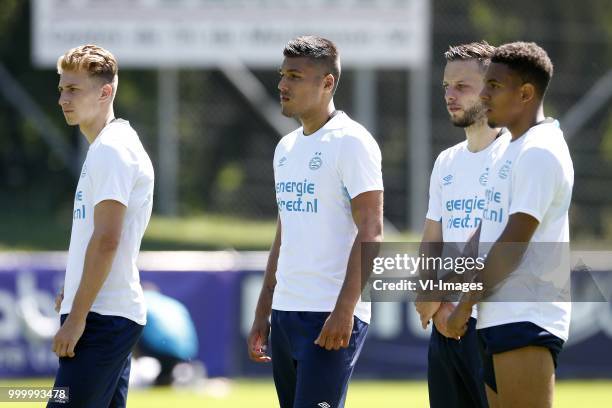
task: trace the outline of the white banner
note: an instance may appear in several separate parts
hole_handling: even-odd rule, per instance
[[[328,38],[338,45],[343,66],[407,68],[422,65],[428,59],[430,22],[429,11],[429,0],[275,0],[33,0],[32,57],[36,65],[45,67],[54,66],[59,56],[72,47],[87,43],[94,43],[107,48],[117,56],[121,67],[208,67],[240,61],[252,67],[276,67],[280,65],[283,48],[287,41],[299,35],[312,34]]]

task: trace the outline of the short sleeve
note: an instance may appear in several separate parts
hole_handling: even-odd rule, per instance
[[[276,171],[278,163],[278,154],[280,143],[279,141],[274,151],[272,163],[272,168],[275,179],[276,179]]]
[[[127,150],[123,151],[119,148],[106,145],[99,145],[93,153],[87,164],[88,169],[87,171],[91,181],[93,204],[94,206],[105,200],[113,200],[119,202],[127,207],[133,186],[133,179],[135,175],[135,168],[132,164]]]
[[[512,175],[511,200],[509,212],[510,215],[517,213],[525,213],[535,218],[541,223],[547,211],[554,199],[557,188],[557,178],[562,172],[562,168],[558,160],[550,151],[540,148],[530,148],[521,155],[512,170]]]
[[[348,193],[351,199],[364,192],[371,191],[383,191],[382,168],[381,170],[382,161],[381,152],[379,146],[371,135],[367,134],[362,137],[358,137],[350,135],[344,136],[338,158],[338,167],[342,182]]]
[[[439,173],[440,159],[440,155],[436,160],[430,177],[428,210],[426,216],[426,218],[436,222],[440,222],[442,218],[442,187],[440,183]]]

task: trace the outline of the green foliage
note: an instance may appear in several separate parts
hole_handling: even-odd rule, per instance
[[[484,0],[472,0],[470,7],[470,13],[471,21],[473,25],[479,33],[479,37],[485,39],[491,44],[496,45],[514,39],[520,38],[523,31],[525,23],[523,19],[516,15],[509,15],[505,13],[493,4]]]
[[[602,141],[602,154],[604,158],[608,163],[612,163],[612,109],[609,109],[608,115],[608,119],[604,129]]]
[[[230,162],[225,165],[217,175],[216,185],[218,190],[225,193],[231,193],[236,191],[243,185],[244,177],[244,173],[238,163],[234,162]]]
[[[14,25],[18,23],[20,17],[20,13],[24,7],[26,2],[25,0],[2,0],[0,3],[0,48],[3,44],[11,39],[9,34]]]

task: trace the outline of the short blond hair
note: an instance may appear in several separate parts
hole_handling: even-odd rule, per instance
[[[89,44],[76,47],[71,49],[63,55],[59,57],[57,64],[57,70],[60,75],[64,71],[82,71],[86,72],[92,77],[98,78],[107,83],[115,83],[118,72],[118,65],[115,57],[111,52],[99,46]]]

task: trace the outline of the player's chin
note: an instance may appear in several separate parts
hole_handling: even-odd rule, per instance
[[[74,118],[70,117],[65,117],[66,122],[69,126],[73,126],[78,125],[78,120]]]
[[[284,104],[281,104],[281,114],[287,117],[295,117],[295,113],[293,109],[292,109],[288,106]]]
[[[487,111],[486,114],[487,119],[487,123],[490,128],[495,128],[500,126],[500,119],[494,116],[491,111]]]
[[[449,112],[449,116],[452,123],[458,122],[462,121],[463,117],[463,116],[458,113],[453,112]]]
[[[474,122],[470,122],[465,119],[465,117],[461,116],[462,117],[455,116],[457,117],[451,117],[451,122],[455,127],[464,128],[468,127]]]
[[[451,116],[450,120],[453,125],[459,127],[465,127],[464,125],[464,121],[462,117],[455,116]]]
[[[487,120],[487,125],[488,123],[489,128],[496,128],[500,127],[500,124],[497,122],[493,120]]]

